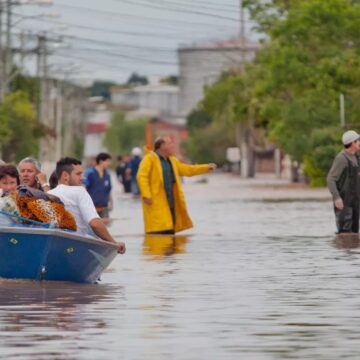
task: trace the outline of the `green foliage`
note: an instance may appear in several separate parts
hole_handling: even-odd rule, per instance
[[[195,109],[188,115],[187,120],[187,127],[190,132],[191,133],[199,129],[206,127],[212,123],[212,119],[208,114],[207,112],[201,109]]]
[[[341,132],[339,114],[339,95],[344,94],[345,100],[347,128],[360,129],[360,0],[244,0],[243,4],[249,11],[258,28],[265,33],[266,39],[254,62],[245,67],[245,71],[224,74],[218,82],[205,90],[205,97],[199,107],[215,121],[200,134],[210,139],[218,128],[212,124],[225,124],[234,131],[234,124],[238,122],[244,134],[255,127],[264,127],[270,141],[276,144],[290,156],[292,160],[305,165],[305,172],[311,179],[311,185],[323,184],[327,172],[340,147]],[[196,131],[192,136],[193,144],[189,146],[193,153],[197,154],[193,147],[198,143],[200,148],[202,138]],[[201,117],[195,112],[192,117],[200,123]],[[204,147],[203,152],[209,151]]]
[[[5,161],[18,161],[27,156],[31,155],[36,156],[38,152],[38,138],[42,135],[41,127],[36,120],[36,115],[27,94],[21,91],[18,91],[8,94],[5,98],[3,102],[0,106],[0,124],[4,125],[5,133],[6,135],[2,142],[2,156]]]
[[[165,77],[160,80],[160,83],[164,84],[173,85],[178,85],[179,83],[179,77],[175,75],[170,75],[166,77]]]
[[[185,145],[187,152],[191,159],[198,163],[215,162],[220,165],[226,163],[226,148],[236,146],[235,127],[236,120],[235,118],[241,105],[238,101],[241,96],[239,89],[242,85],[242,80],[238,78],[225,75],[223,80],[210,87],[205,90],[205,96],[199,108],[190,113],[187,119],[187,123],[190,135],[189,139]]]
[[[132,86],[146,85],[148,84],[148,80],[146,76],[142,76],[136,73],[132,73],[127,82],[127,85]]]
[[[201,104],[201,108],[215,120],[230,124],[234,124],[236,122],[248,122],[248,112],[251,101],[249,97],[248,90],[244,76],[228,74],[224,74],[221,80],[212,86],[205,89],[205,96]]]
[[[235,146],[235,137],[234,132],[228,125],[221,123],[213,123],[205,127],[194,129],[190,134],[189,140],[184,144],[188,155],[194,161],[198,163],[204,163],[215,162],[219,165],[226,163],[226,150],[228,147]]]
[[[314,130],[310,139],[310,146],[312,150],[311,154],[304,156],[304,172],[310,179],[310,184],[313,186],[324,186],[326,183],[325,179],[335,157],[342,147],[339,143],[339,139],[341,136],[341,130],[338,128],[327,128],[323,129]]]
[[[127,121],[123,112],[114,112],[110,125],[106,132],[104,141],[105,145],[114,156],[122,154],[129,153],[134,146],[143,147],[145,143],[145,133],[146,125],[148,121],[147,119],[143,119]]]
[[[90,89],[91,95],[92,96],[100,96],[107,100],[111,100],[111,88],[116,85],[116,83],[108,81],[103,81],[95,80]]]
[[[30,101],[34,104],[38,103],[40,88],[40,84],[38,79],[20,74],[13,79],[13,80],[11,84],[12,91],[14,92],[19,91],[26,93]]]

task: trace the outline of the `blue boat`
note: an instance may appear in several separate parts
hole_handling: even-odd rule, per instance
[[[117,255],[117,245],[89,236],[80,236],[75,232],[53,228],[46,228],[35,225],[31,225],[8,222],[5,226],[0,224],[0,277],[12,279],[22,279],[68,281],[83,283],[95,283],[103,271]]]

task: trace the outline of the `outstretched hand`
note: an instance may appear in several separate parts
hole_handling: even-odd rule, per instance
[[[218,166],[214,163],[209,163],[208,165],[209,171],[215,171],[217,167]]]

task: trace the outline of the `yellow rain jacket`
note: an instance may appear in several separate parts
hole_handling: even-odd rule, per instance
[[[186,208],[185,199],[180,180],[180,176],[193,176],[209,172],[208,165],[190,165],[182,163],[176,158],[172,156],[169,159],[172,165],[175,178],[174,189],[175,217],[175,227],[174,225],[164,186],[163,176],[163,172],[160,160],[156,153],[151,152],[144,157],[140,165],[137,176],[138,184],[142,198],[152,198],[152,205],[148,205],[143,202],[143,208],[145,231],[147,233],[170,230],[174,229],[177,232],[193,227],[193,225]]]

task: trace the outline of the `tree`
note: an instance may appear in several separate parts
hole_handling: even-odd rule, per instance
[[[100,96],[109,101],[111,100],[111,89],[112,87],[118,85],[114,82],[109,81],[105,81],[95,80],[90,88],[91,96]]]
[[[2,155],[4,160],[10,162],[17,162],[28,155],[37,156],[38,150],[38,139],[44,134],[42,126],[36,121],[36,115],[26,93],[21,91],[17,91],[7,95],[0,107],[0,124],[6,125],[6,129],[4,133],[2,145]]]
[[[179,77],[175,75],[170,75],[161,79],[160,78],[160,83],[164,84],[173,85],[175,86],[179,84]]]
[[[258,55],[256,62],[263,70],[263,76],[254,82],[256,96],[259,100],[259,116],[269,124],[270,137],[288,153],[294,161],[301,163],[307,158],[307,163],[318,164],[314,157],[317,149],[312,137],[318,129],[330,129],[339,128],[338,107],[339,94],[343,93],[348,100],[347,109],[350,113],[351,126],[359,128],[360,124],[359,120],[360,52],[359,38],[360,34],[360,5],[358,1],[342,0],[301,0],[294,1],[276,0],[270,1],[248,0],[246,4],[259,24],[267,31],[269,39]]]
[[[104,142],[106,146],[109,150],[114,156],[122,154],[129,153],[133,147],[143,147],[145,143],[145,130],[148,119],[143,119],[127,121],[125,118],[125,114],[121,112],[114,112],[111,121],[110,125],[107,130]]]
[[[136,73],[132,73],[127,82],[127,85],[131,86],[135,86],[146,85],[149,83],[148,80],[146,76],[142,76]]]
[[[239,146],[241,155],[241,168],[243,176],[247,177],[251,177],[255,176],[254,137],[256,103],[256,99],[252,94],[252,79],[249,74],[243,73],[230,73],[224,74],[220,80],[212,86],[205,90],[205,96],[200,106],[216,121],[224,123],[231,128],[233,133],[236,134],[237,144]]]
[[[213,120],[207,112],[201,109],[194,109],[187,117],[187,127],[190,132],[191,133],[197,130],[197,129],[206,127],[211,124]]]
[[[198,163],[207,163],[214,162],[220,165],[226,164],[226,149],[229,147],[236,146],[236,137],[232,128],[223,123],[218,122],[214,122],[206,126],[191,129],[189,138],[184,144],[188,155],[192,160]]]

